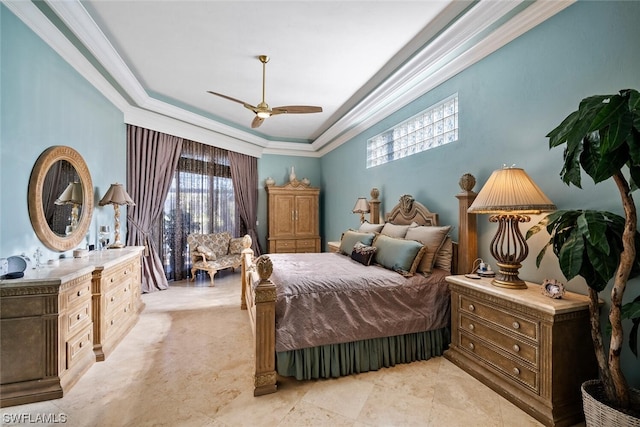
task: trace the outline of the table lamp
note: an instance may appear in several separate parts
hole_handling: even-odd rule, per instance
[[[498,230],[491,243],[491,254],[497,261],[498,271],[491,283],[496,286],[513,289],[527,289],[525,282],[518,277],[518,272],[522,262],[528,256],[528,246],[519,228],[519,223],[531,221],[528,215],[556,210],[556,206],[551,201],[531,179],[523,169],[514,167],[505,167],[493,172],[469,208],[467,212],[481,214],[491,214],[488,221],[498,223]]]
[[[360,221],[361,219],[361,224],[365,222],[365,218],[364,215],[365,213],[369,213],[370,211],[369,205],[365,197],[361,197],[357,199],[357,200],[352,212],[355,213],[359,213],[361,216]]]
[[[115,224],[114,229],[114,243],[109,246],[110,249],[114,249],[123,248],[125,245],[120,240],[120,213],[119,209],[120,205],[136,205],[127,193],[122,184],[116,183],[111,185],[104,196],[99,202],[99,206],[104,206],[111,203],[114,207]]]

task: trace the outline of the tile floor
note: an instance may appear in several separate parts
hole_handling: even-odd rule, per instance
[[[312,381],[281,380],[278,393],[255,398],[252,393],[251,362],[251,331],[246,312],[240,310],[239,274],[221,272],[216,277],[216,287],[210,287],[206,276],[195,282],[174,282],[168,290],[143,295],[145,307],[137,324],[106,361],[94,364],[75,386],[60,399],[1,409],[2,425],[131,426],[441,426],[540,426],[538,422],[442,357],[339,379]],[[53,414],[58,417],[50,423],[38,423]],[[23,423],[14,422],[21,416]]]

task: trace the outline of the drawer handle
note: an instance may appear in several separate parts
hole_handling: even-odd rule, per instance
[[[469,324],[469,330],[473,331],[475,328],[474,324]]]
[[[514,329],[520,329],[520,325],[519,322],[515,321],[514,321],[512,325]]]
[[[519,352],[520,350],[520,349],[519,345],[515,344],[513,345],[513,349],[515,352]]]
[[[475,345],[473,343],[469,343],[468,346],[471,350],[474,350],[475,349]]]
[[[475,311],[475,306],[472,304],[470,304],[469,307],[469,311]]]
[[[80,320],[81,319],[81,315],[79,313],[77,316],[77,320]]]
[[[114,320],[111,320],[110,323],[110,325],[113,325],[114,324]]]
[[[111,302],[115,301],[115,297],[112,296],[111,298]]]
[[[83,344],[83,342],[80,342],[79,344],[79,348],[82,348]]]
[[[79,297],[82,295],[82,291],[78,291],[77,294],[78,298]]]
[[[520,375],[520,369],[518,367],[514,367],[513,369],[513,373],[516,375]]]

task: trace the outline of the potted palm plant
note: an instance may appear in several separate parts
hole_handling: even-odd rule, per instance
[[[596,184],[612,178],[620,193],[624,217],[610,212],[587,210],[561,210],[548,215],[527,232],[528,238],[545,228],[551,237],[537,257],[538,268],[547,249],[551,248],[558,259],[561,270],[567,280],[581,275],[589,286],[591,331],[600,375],[598,385],[603,391],[602,401],[626,414],[636,411],[632,417],[637,417],[640,404],[636,390],[630,388],[621,368],[621,354],[624,343],[623,319],[631,319],[632,325],[628,342],[632,352],[637,356],[638,327],[640,323],[640,295],[624,305],[623,296],[632,286],[637,294],[637,282],[629,284],[629,279],[640,275],[640,257],[636,256],[640,248],[640,235],[637,230],[637,213],[632,194],[640,182],[640,92],[626,88],[617,94],[587,97],[580,102],[579,108],[548,134],[550,149],[564,144],[564,165],[560,173],[563,182],[581,188],[581,170],[589,175]],[[613,279],[609,312],[610,334],[608,346],[604,343],[600,323],[599,293],[605,289]],[[585,414],[589,424],[589,417],[585,406]]]

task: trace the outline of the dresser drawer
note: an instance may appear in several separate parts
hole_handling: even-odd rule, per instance
[[[277,254],[278,253],[292,253],[296,251],[296,240],[284,240],[278,239],[275,246]]]
[[[105,300],[104,304],[105,312],[108,315],[113,312],[119,310],[119,306],[126,302],[130,302],[132,299],[132,281],[128,280],[124,282],[117,285],[118,286],[108,291],[105,295]]]
[[[469,313],[485,320],[512,332],[531,339],[535,341],[539,341],[539,323],[513,313],[509,311],[503,310],[497,307],[490,307],[471,298],[461,295],[459,302],[459,308],[461,313]]]
[[[87,299],[91,300],[91,282],[89,281],[77,286],[64,292],[63,297],[66,303],[66,307],[70,307],[78,303],[86,303]]]
[[[131,301],[123,301],[119,306],[114,306],[111,312],[105,317],[104,328],[104,336],[107,340],[113,336],[117,336],[122,332],[120,331],[129,327],[132,321],[134,314]]]
[[[316,245],[316,239],[300,239],[296,241],[296,248],[299,249],[315,249]]]
[[[69,308],[65,314],[66,320],[66,331],[67,336],[73,335],[83,328],[89,326],[90,328],[92,324],[91,307],[91,299],[86,299]]]
[[[537,367],[539,366],[539,348],[535,345],[513,337],[493,328],[491,324],[486,324],[480,319],[461,313],[460,312],[459,328],[470,335],[474,335],[483,341],[487,341],[499,347],[506,352],[511,354]]]
[[[512,360],[501,353],[495,348],[474,336],[465,334],[463,331],[460,335],[460,347],[488,364],[493,368],[498,370],[506,377],[520,385],[525,387],[536,394],[539,394],[539,384],[537,371],[523,363]]]
[[[75,362],[82,359],[87,352],[92,352],[93,348],[93,336],[91,327],[86,327],[84,330],[69,338],[66,342],[66,368],[68,369],[72,368]]]

